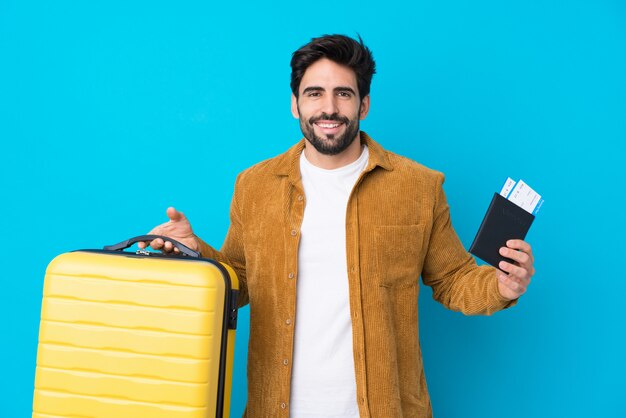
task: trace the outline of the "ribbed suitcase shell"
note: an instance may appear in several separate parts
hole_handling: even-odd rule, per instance
[[[44,285],[32,418],[73,417],[116,418],[203,418],[229,415],[235,329],[228,329],[228,316],[235,298],[228,288],[238,289],[236,274],[227,266],[221,266],[212,260],[135,255],[131,253],[79,251],[59,255],[48,265]]]

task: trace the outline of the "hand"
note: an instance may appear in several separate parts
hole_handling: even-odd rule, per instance
[[[189,222],[183,213],[178,211],[174,207],[169,207],[166,212],[169,221],[153,228],[148,234],[153,235],[162,235],[178,241],[195,251],[199,251],[199,244],[195,235]],[[143,249],[149,246],[156,250],[161,250],[167,253],[173,252],[177,253],[181,252],[169,241],[165,241],[159,238],[148,243],[144,242],[138,242],[138,248]]]
[[[506,242],[507,247],[501,247],[499,251],[501,255],[509,258],[516,262],[512,264],[501,260],[499,266],[500,270],[497,271],[499,293],[507,300],[513,300],[519,298],[526,290],[535,272],[533,265],[534,259],[530,245],[522,240],[510,240]]]

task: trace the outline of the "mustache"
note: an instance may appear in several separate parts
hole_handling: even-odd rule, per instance
[[[350,121],[347,117],[339,115],[338,113],[334,113],[330,115],[329,115],[325,113],[320,114],[322,115],[312,117],[309,119],[309,123],[312,124],[322,120],[334,121],[343,123],[346,125],[348,125]]]

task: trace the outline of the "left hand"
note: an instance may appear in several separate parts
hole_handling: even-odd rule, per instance
[[[499,252],[503,256],[515,260],[514,264],[503,261],[500,262],[497,272],[499,293],[507,300],[513,300],[519,298],[526,290],[535,272],[533,265],[534,259],[530,245],[522,240],[510,240],[506,242],[507,247],[501,247]]]

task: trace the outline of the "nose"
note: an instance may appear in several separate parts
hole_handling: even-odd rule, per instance
[[[339,112],[339,110],[337,104],[337,99],[335,95],[331,94],[324,96],[321,103],[320,104],[321,108],[320,111],[325,113],[329,115],[331,115]]]

